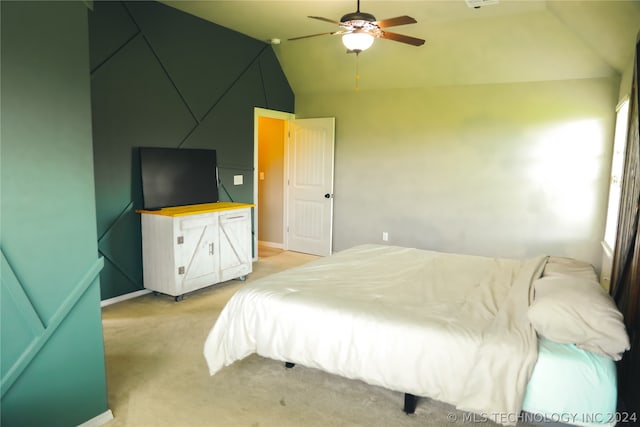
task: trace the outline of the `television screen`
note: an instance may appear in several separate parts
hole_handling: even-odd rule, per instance
[[[165,207],[218,202],[216,151],[211,149],[191,149],[140,147],[140,160],[143,202],[143,208],[149,210],[159,209]]]

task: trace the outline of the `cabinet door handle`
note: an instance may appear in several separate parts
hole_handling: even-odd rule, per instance
[[[209,246],[209,255],[214,255],[214,243],[210,243]]]
[[[235,216],[227,218],[224,218],[228,220],[243,218],[245,216],[241,215],[238,215],[240,216]]]

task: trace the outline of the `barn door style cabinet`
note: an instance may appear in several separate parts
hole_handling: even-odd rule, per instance
[[[239,278],[243,281],[252,270],[251,209],[254,205],[239,203],[220,202],[207,204],[165,208],[153,211],[143,210],[136,211],[141,214],[142,237],[143,273],[144,287],[153,291],[173,296],[177,302],[187,293],[224,281]]]

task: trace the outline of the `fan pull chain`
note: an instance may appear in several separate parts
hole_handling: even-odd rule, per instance
[[[359,72],[359,52],[356,52],[356,63],[355,82],[355,86],[354,91],[357,92],[359,91],[359,81],[360,77]]]

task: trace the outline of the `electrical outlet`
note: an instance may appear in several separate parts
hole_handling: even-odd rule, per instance
[[[388,241],[389,235],[388,237],[388,232],[382,232],[382,240],[384,241]]]

